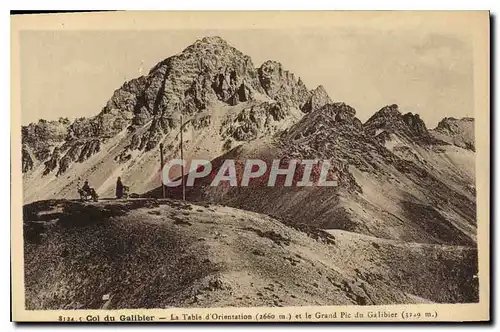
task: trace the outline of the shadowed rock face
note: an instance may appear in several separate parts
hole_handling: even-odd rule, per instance
[[[52,121],[40,120],[39,122],[30,124],[22,127],[22,158],[23,172],[26,172],[34,168],[35,164],[40,161],[45,161],[51,158],[54,148],[64,141],[68,133],[68,129],[70,125],[70,120],[61,117],[58,121]]]
[[[27,147],[23,145],[22,148],[22,172],[24,173],[29,171],[33,169],[34,165],[34,158],[30,153]]]
[[[325,89],[321,84],[320,86],[310,92],[310,96],[306,103],[302,106],[301,110],[306,113],[317,110],[325,105],[333,102],[330,98]]]
[[[425,123],[420,118],[418,114],[407,113],[403,115],[403,119],[406,124],[410,129],[412,133],[416,136],[424,136],[428,135],[428,132]]]

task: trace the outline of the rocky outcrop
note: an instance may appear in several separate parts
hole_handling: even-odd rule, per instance
[[[414,135],[418,137],[428,135],[428,131],[424,122],[419,116],[418,114],[413,114],[410,112],[403,115],[403,120],[412,133]]]
[[[29,150],[27,146],[23,145],[22,148],[22,172],[24,173],[29,171],[33,169],[34,167],[34,162],[35,164],[34,158]]]
[[[56,169],[57,169],[60,157],[60,148],[58,147],[56,147],[52,153],[52,154],[49,160],[48,160],[44,163],[45,167],[43,174],[46,175],[52,171]]]
[[[250,141],[265,136],[272,136],[281,128],[280,123],[290,115],[290,107],[285,104],[278,102],[274,103],[265,102],[245,108],[234,118],[231,117],[224,121],[220,130],[221,136],[224,140],[231,139],[237,141]]]
[[[405,138],[413,140],[424,144],[433,142],[428,130],[423,120],[419,116],[418,114],[413,114],[410,112],[403,115],[399,110],[398,105],[393,104],[384,107],[377,112],[365,122],[363,126],[365,130],[369,135],[379,137],[382,141],[388,138],[391,134],[395,134]]]
[[[51,156],[54,152],[55,148],[63,143],[68,134],[70,122],[67,118],[60,118],[59,120],[53,121],[40,120],[36,123],[32,123],[22,127],[22,168],[23,172],[27,172],[31,170],[40,163],[52,159]]]
[[[68,149],[64,156],[60,159],[59,163],[59,167],[57,175],[64,173],[70,166],[73,162],[83,162],[89,158],[96,153],[100,151],[101,140],[97,139],[90,139],[90,140],[83,142],[80,141],[75,144],[70,144],[62,147]]]
[[[277,101],[282,102],[290,106],[294,106],[298,108],[303,108],[310,96],[310,93],[300,78],[296,79],[294,74],[283,68],[281,64],[275,61],[269,61],[264,62],[258,70],[258,76],[262,87],[267,95],[271,98]]]
[[[356,182],[348,169],[348,165],[352,165],[366,171],[375,172],[376,170],[370,161],[370,150],[378,150],[382,149],[373,138],[365,134],[361,121],[357,118],[355,109],[344,103],[339,102],[325,105],[319,109],[306,115],[287,132],[282,135],[280,143],[283,147],[283,154],[300,160],[307,159],[331,160],[335,174],[339,181],[340,185],[350,191],[360,191],[361,187]]]
[[[22,127],[22,144],[24,148],[29,147],[37,160],[46,160],[52,152],[53,147],[64,141],[68,133],[70,122],[67,118],[60,118],[59,120],[53,121],[40,120],[36,123],[32,123]]]
[[[302,106],[301,110],[306,113],[319,109],[325,105],[333,102],[330,98],[324,87],[321,85],[315,89],[310,92],[310,96],[306,103]]]
[[[355,117],[356,111],[350,106],[342,102],[337,103],[332,103],[326,104],[322,107],[308,114],[302,118],[302,120],[288,130],[286,136],[291,138],[298,139],[301,137],[306,137],[320,132],[326,130],[333,130],[337,131],[346,129],[348,127],[353,127],[356,131],[360,131],[361,127],[361,122]],[[336,128],[329,128],[330,125]]]

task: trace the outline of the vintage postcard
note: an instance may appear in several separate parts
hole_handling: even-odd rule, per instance
[[[301,322],[489,321],[489,140],[489,11],[398,12],[394,11],[366,12],[228,12],[136,12],[17,15],[11,17],[12,37],[12,308],[14,321],[91,322]]]

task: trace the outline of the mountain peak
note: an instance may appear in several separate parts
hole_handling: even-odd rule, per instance
[[[317,88],[312,91],[318,92],[327,94],[325,93],[327,93],[326,90],[323,85],[318,85],[320,86],[316,87]]]
[[[350,106],[343,102],[336,102],[334,103],[328,103],[309,112],[283,136],[287,139],[297,139],[309,136],[312,134],[321,132],[325,134],[324,137],[329,137],[329,139],[345,132],[357,132],[362,131],[362,123],[356,116],[356,110]]]
[[[392,104],[382,108],[366,121],[364,125],[365,131],[371,135],[378,135],[380,131],[385,131],[386,133],[397,133],[409,137],[427,137],[429,134],[425,124],[418,114],[414,114],[410,112],[403,114],[400,111],[398,105]]]
[[[304,106],[300,109],[305,113],[308,113],[319,109],[328,104],[332,104],[333,102],[329,96],[325,89],[322,85],[320,85],[315,89],[310,91],[310,96],[308,100]]]
[[[196,42],[199,43],[212,44],[229,45],[228,42],[219,36],[206,36]]]
[[[206,51],[217,49],[231,50],[240,54],[243,54],[231,45],[224,39],[218,36],[207,36],[197,40],[193,44],[189,45],[183,52],[183,53],[191,51],[197,51],[201,50]]]
[[[397,104],[391,104],[393,105],[388,105],[382,108],[376,113],[372,116],[372,118],[379,117],[397,117],[402,115]]]

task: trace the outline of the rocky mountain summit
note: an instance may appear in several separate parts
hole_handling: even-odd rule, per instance
[[[39,167],[36,173],[42,176],[62,176],[70,169],[96,155],[103,149],[107,151],[114,147],[112,168],[120,167],[141,155],[148,159],[147,153],[158,147],[160,143],[173,147],[172,141],[180,129],[180,112],[188,123],[184,125],[185,130],[193,130],[200,139],[208,129],[218,131],[218,139],[223,142],[209,153],[213,155],[223,151],[240,141],[248,141],[264,135],[271,135],[297,121],[301,115],[332,101],[322,86],[310,91],[302,81],[276,61],[266,61],[256,69],[251,59],[230,45],[220,37],[205,37],[191,45],[178,54],[161,61],[150,70],[148,74],[129,81],[115,91],[100,113],[93,118],[79,118],[72,122],[51,122],[43,121],[23,127],[23,172],[27,173]],[[60,129],[57,135],[44,136],[43,131],[54,131]],[[41,132],[41,143],[32,138]]]
[[[367,120],[364,126],[365,131],[370,135],[377,137],[377,139],[383,143],[393,134],[412,140],[429,143],[430,135],[428,130],[423,120],[419,116],[418,114],[413,114],[410,112],[403,114],[399,110],[398,105],[394,104],[383,107]]]

